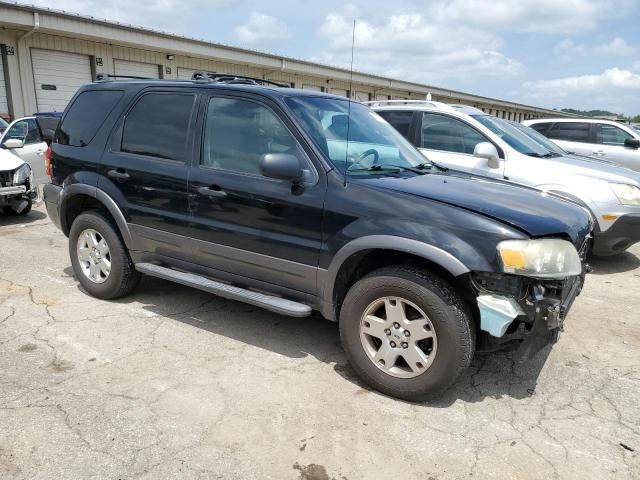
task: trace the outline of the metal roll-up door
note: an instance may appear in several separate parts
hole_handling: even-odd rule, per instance
[[[180,67],[178,67],[177,72],[178,81],[179,80],[191,80],[192,76],[197,70],[188,68]]]
[[[0,117],[7,118],[9,117],[9,112],[7,94],[6,84],[4,76],[4,67],[3,62],[2,55],[0,55]]]
[[[89,55],[85,55],[51,50],[32,49],[31,54],[38,112],[63,111],[68,103],[80,86],[92,81]]]
[[[330,92],[331,94],[338,95],[346,97],[348,96],[348,93],[346,89],[332,88],[331,87]]]
[[[159,67],[157,64],[153,64],[114,59],[114,74],[117,76],[126,76],[146,78],[159,79]]]
[[[322,92],[322,87],[314,85],[304,84],[303,84],[302,88],[306,90],[309,90],[318,92]]]

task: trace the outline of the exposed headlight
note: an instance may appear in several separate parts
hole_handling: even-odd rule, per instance
[[[31,167],[26,163],[22,165],[15,171],[13,181],[14,185],[21,185],[29,178],[31,173]]]
[[[633,185],[613,183],[609,184],[619,201],[623,205],[640,205],[640,188]]]
[[[500,242],[497,247],[502,261],[503,271],[507,273],[542,278],[560,278],[582,274],[582,266],[578,252],[572,243],[558,239],[535,239],[533,240],[511,240]]]

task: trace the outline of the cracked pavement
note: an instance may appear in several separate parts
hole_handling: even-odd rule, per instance
[[[559,343],[521,365],[508,353],[479,355],[453,389],[437,402],[411,405],[365,389],[346,364],[335,325],[316,316],[306,319],[288,318],[157,279],[144,278],[134,295],[106,303],[82,293],[71,271],[65,235],[56,230],[39,207],[26,217],[0,217],[0,479],[300,479],[304,480],[513,478],[518,479],[640,479],[640,276],[640,244],[619,257],[594,261],[595,270],[571,311]]]

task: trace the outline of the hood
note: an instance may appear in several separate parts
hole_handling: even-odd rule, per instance
[[[505,182],[478,177],[450,170],[448,172],[419,175],[410,178],[390,176],[366,179],[367,184],[385,189],[399,191],[463,208],[495,219],[518,229],[533,237],[567,234],[576,245],[581,245],[592,226],[590,214],[583,208],[574,203],[551,194],[544,193],[534,188],[524,187]]]
[[[19,156],[11,151],[4,148],[0,148],[0,171],[12,171],[16,169],[21,166],[24,162]]]
[[[617,183],[625,183],[640,186],[640,173],[622,166],[614,164],[608,161],[570,154],[560,157],[545,159],[554,170],[554,175],[561,173],[577,175],[585,177]]]

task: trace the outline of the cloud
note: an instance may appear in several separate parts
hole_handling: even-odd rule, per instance
[[[638,48],[627,43],[624,39],[619,37],[616,37],[607,43],[599,45],[595,49],[595,53],[600,55],[617,56],[633,56],[638,52]]]
[[[134,1],[126,0],[57,0],[54,5],[50,0],[30,0],[31,3],[37,6],[56,9],[91,16],[98,18],[152,28],[170,32],[180,33],[190,36],[194,36],[189,30],[189,26],[199,15],[204,9],[219,8],[233,5],[232,0],[190,0],[187,7],[181,0],[138,0]]]
[[[493,29],[508,25],[511,30],[516,31],[547,33],[560,33],[564,34],[593,29],[604,15],[610,16],[612,11],[618,14],[633,6],[631,0],[545,0],[527,1],[497,0],[452,0],[448,2],[443,2],[435,9],[434,16],[439,22],[456,23]]]
[[[612,68],[606,70],[601,74],[597,74],[567,77],[550,80],[530,81],[523,84],[525,89],[547,93],[558,92],[565,92],[569,89],[587,91],[599,90],[607,88],[634,89],[640,89],[640,75],[625,69]]]
[[[290,38],[290,34],[286,24],[282,21],[272,16],[257,12],[252,12],[248,22],[235,28],[233,32],[235,37],[244,44],[255,45],[273,44]]]
[[[499,51],[503,45],[503,41],[490,31],[462,26],[455,28],[437,23],[419,13],[391,15],[379,23],[360,20],[356,24],[355,68],[421,82],[438,81],[460,75],[492,76],[515,75],[523,68],[519,62],[506,56]],[[353,22],[344,14],[332,13],[326,16],[318,31],[326,49],[314,60],[345,67],[349,65]]]

